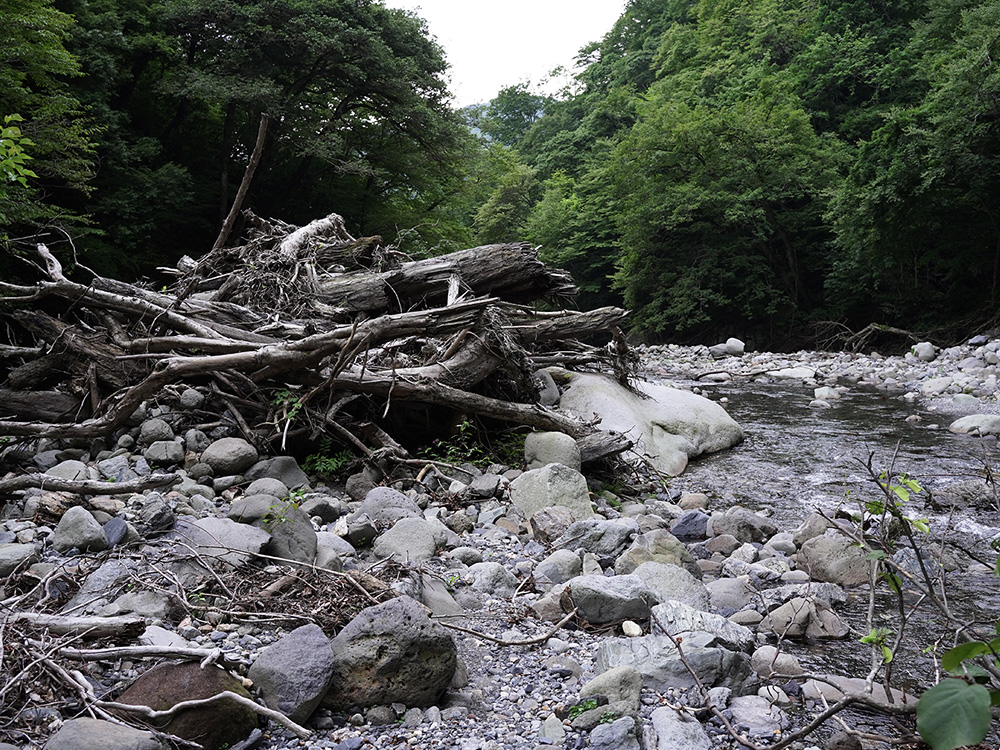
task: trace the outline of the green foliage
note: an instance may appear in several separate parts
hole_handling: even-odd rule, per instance
[[[457,427],[451,436],[437,439],[417,452],[420,458],[458,465],[468,463],[482,469],[493,463],[500,463],[510,466],[518,466],[523,462],[524,448],[524,433],[520,431],[507,431],[490,434],[468,419],[464,419]]]
[[[15,113],[3,117],[3,126],[0,130],[0,177],[4,181],[20,183],[23,187],[27,187],[27,177],[35,178],[39,176],[25,165],[32,157],[24,150],[24,146],[33,146],[34,142],[22,134],[19,127],[11,123],[22,122],[23,118]],[[3,197],[2,188],[0,183],[0,197]]]
[[[308,455],[303,462],[302,468],[308,473],[330,478],[338,476],[343,470],[353,462],[354,456],[352,451],[345,449],[332,454],[332,443],[328,438],[324,438],[321,442],[319,451]]]
[[[571,707],[568,716],[571,721],[575,719],[585,712],[593,709],[598,706],[598,702],[596,698],[589,698]]]
[[[888,664],[892,662],[894,654],[892,650],[886,643],[887,639],[892,635],[892,631],[887,628],[872,628],[867,635],[863,636],[860,640],[861,643],[879,648],[881,652],[883,663]]]
[[[968,745],[975,745],[985,738],[991,722],[990,706],[991,702],[989,691],[983,686],[958,679],[945,679],[921,695],[917,705],[917,727],[921,737],[933,750],[949,750]]]

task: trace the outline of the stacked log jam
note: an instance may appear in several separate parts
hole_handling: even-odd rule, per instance
[[[79,264],[70,275],[47,246],[37,245],[37,282],[24,284],[0,282],[0,308],[8,340],[0,349],[0,435],[16,439],[109,437],[143,405],[184,387],[196,387],[210,398],[205,408],[234,422],[246,438],[268,453],[295,439],[314,441],[324,435],[383,471],[393,462],[408,461],[413,416],[437,410],[428,423],[446,424],[440,413],[563,432],[582,442],[585,460],[616,454],[628,446],[625,440],[539,403],[533,373],[549,365],[612,371],[625,381],[633,359],[618,327],[627,314],[617,307],[580,312],[561,307],[577,293],[569,274],[543,265],[535,248],[520,242],[489,245],[420,260],[406,258],[379,237],[352,238],[336,213],[300,228],[248,215],[248,234],[242,246],[213,250],[198,260],[184,257],[175,268],[161,269],[173,282],[159,290],[87,273]]]

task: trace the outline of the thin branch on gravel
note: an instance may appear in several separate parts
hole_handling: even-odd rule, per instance
[[[155,710],[147,706],[107,701],[97,701],[94,706],[103,710],[123,711],[137,714],[146,718],[153,719],[169,718],[181,711],[193,708],[208,706],[223,700],[231,700],[285,727],[302,739],[307,739],[312,736],[312,732],[296,723],[280,712],[264,707],[252,700],[231,691],[223,691],[209,698],[185,701],[176,704],[169,709],[163,710]]]
[[[512,641],[508,641],[491,636],[487,634],[448,623],[441,620],[436,616],[432,619],[437,619],[442,626],[492,642],[502,646],[518,646],[533,645],[544,642],[551,637],[577,614],[578,610],[575,608],[555,625],[552,629],[542,636],[524,640]]]

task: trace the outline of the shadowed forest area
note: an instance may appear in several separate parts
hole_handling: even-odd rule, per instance
[[[581,50],[571,85],[555,96],[528,82],[515,83],[481,106],[455,110],[446,87],[446,58],[418,16],[365,0],[0,0],[0,116],[6,117],[0,159],[0,232],[7,237],[0,272],[13,280],[30,271],[18,256],[44,241],[71,274],[78,264],[105,276],[164,284],[155,269],[242,237],[241,217],[230,234],[219,232],[234,205],[296,226],[337,211],[354,237],[380,235],[413,261],[481,244],[524,240],[540,247],[543,262],[569,270],[581,288],[580,307],[626,306],[633,334],[647,340],[703,341],[736,334],[760,348],[833,344],[835,336],[873,323],[927,333],[988,327],[994,321],[1000,275],[1000,75],[1000,0],[855,2],[851,0],[633,0],[604,38]]]

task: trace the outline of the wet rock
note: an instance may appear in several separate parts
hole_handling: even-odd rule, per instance
[[[579,446],[571,436],[558,432],[534,432],[526,436],[524,446],[524,455],[528,470],[538,469],[553,463],[560,464],[579,472],[581,468],[581,455]]]
[[[331,642],[334,659],[334,678],[322,704],[332,708],[363,707],[401,703],[406,706],[426,707],[434,704],[452,681],[457,665],[457,649],[450,635],[445,629],[428,618],[423,607],[410,597],[400,597],[363,610]]]
[[[304,723],[318,706],[329,687],[334,671],[334,658],[329,639],[316,624],[307,624],[293,630],[262,651],[250,668],[247,675],[253,682],[265,705],[281,712],[297,723]]]

